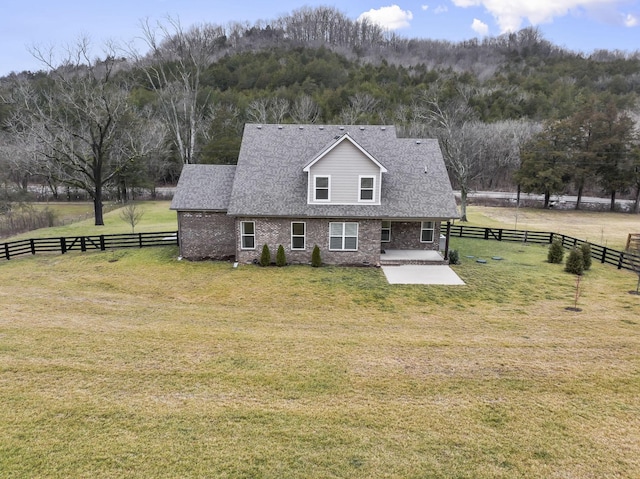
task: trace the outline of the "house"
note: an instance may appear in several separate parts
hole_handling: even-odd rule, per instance
[[[394,126],[359,126],[246,124],[244,131],[237,165],[185,165],[171,206],[178,216],[180,255],[187,259],[233,259],[244,264],[259,259],[264,243],[274,252],[282,244],[289,263],[309,263],[314,246],[319,245],[323,263],[350,265],[357,264],[378,265],[385,250],[447,250],[441,243],[441,223],[458,217],[457,206],[437,140],[398,138]]]

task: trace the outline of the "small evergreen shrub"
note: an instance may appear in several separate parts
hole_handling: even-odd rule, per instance
[[[260,265],[263,266],[269,266],[271,262],[271,256],[269,248],[267,244],[264,244],[263,247],[261,256],[260,261]]]
[[[549,248],[548,255],[548,262],[554,264],[561,264],[563,260],[564,254],[564,249],[562,245],[562,241],[559,239],[554,239],[552,243]]]
[[[279,245],[276,256],[276,266],[280,267],[285,266],[286,266],[286,258],[285,251],[283,245]]]
[[[450,250],[449,253],[449,264],[455,265],[459,264],[459,252],[456,250]]]
[[[315,245],[312,252],[311,265],[314,267],[320,267],[322,263],[321,259],[320,248],[316,245]]]
[[[573,248],[570,252],[566,262],[565,269],[566,272],[577,275],[582,275],[584,268],[584,263],[581,249]]]
[[[592,263],[591,252],[591,248],[590,244],[585,242],[586,243],[582,243],[580,247],[582,254],[584,268],[584,272],[590,269]]]

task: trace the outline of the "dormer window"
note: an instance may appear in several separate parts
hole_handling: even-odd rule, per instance
[[[314,201],[329,201],[330,199],[329,191],[330,187],[330,176],[315,176],[314,179],[315,183],[314,188]]]
[[[359,201],[366,202],[371,202],[375,201],[375,176],[360,176],[359,179],[360,184],[359,187]]]

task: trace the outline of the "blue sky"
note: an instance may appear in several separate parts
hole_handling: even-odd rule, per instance
[[[415,1],[393,0],[369,1],[361,0],[347,2],[284,0],[269,3],[262,0],[114,0],[108,1],[78,0],[9,0],[2,6],[0,18],[0,76],[12,71],[37,70],[43,68],[28,51],[32,45],[61,50],[82,35],[88,35],[96,46],[110,40],[127,43],[140,34],[140,20],[146,18],[154,22],[167,17],[178,18],[183,26],[205,22],[224,26],[231,22],[251,22],[273,19],[302,7],[328,6],[336,8],[352,19],[365,15],[404,37],[440,39],[456,41],[477,37],[495,36],[532,25],[538,26],[547,40],[571,50],[589,52],[597,49],[620,50],[631,52],[640,51],[640,0],[427,0]]]

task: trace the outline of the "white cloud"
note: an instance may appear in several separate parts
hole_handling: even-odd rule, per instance
[[[428,10],[429,6],[427,5],[421,5],[421,10],[425,11]]]
[[[483,22],[478,19],[474,19],[472,23],[471,28],[477,33],[482,36],[486,36],[489,32],[489,28],[487,24]]]
[[[625,2],[625,0],[522,0],[518,1],[510,0],[451,0],[454,5],[463,8],[477,6],[483,6],[495,19],[499,26],[502,33],[520,29],[525,18],[533,25],[552,22],[554,18],[564,16],[573,11],[608,10],[615,10],[617,6]],[[625,24],[634,24],[638,22],[638,18],[629,14],[625,19]]]
[[[633,27],[638,26],[639,22],[640,24],[640,19],[636,16],[632,14],[627,14],[624,18],[624,25],[627,27]]]
[[[435,14],[440,14],[445,13],[448,11],[448,7],[445,5],[439,5],[434,11]]]
[[[366,19],[383,27],[390,30],[395,30],[409,27],[413,16],[412,12],[408,10],[404,11],[396,4],[390,6],[373,9],[363,13],[358,18],[358,22],[366,18]]]

